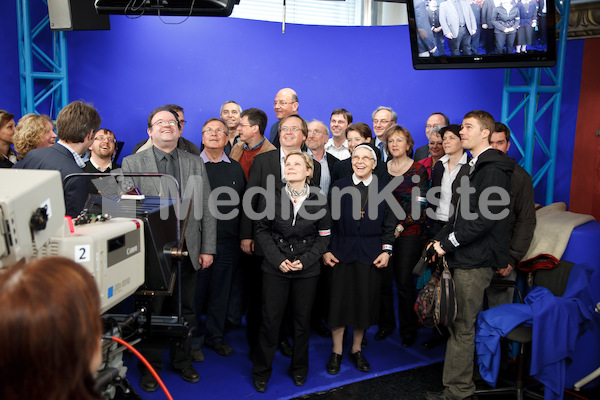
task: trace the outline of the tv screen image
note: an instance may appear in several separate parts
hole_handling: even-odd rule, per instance
[[[407,6],[413,65],[414,69],[505,68],[528,67],[550,67],[556,63],[556,13],[554,0],[407,0]]]

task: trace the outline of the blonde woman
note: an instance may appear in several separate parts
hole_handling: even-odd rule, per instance
[[[52,146],[56,142],[57,135],[49,116],[30,113],[22,117],[18,122],[13,140],[15,150],[19,153],[17,158],[22,159],[30,151],[37,148],[48,147]]]

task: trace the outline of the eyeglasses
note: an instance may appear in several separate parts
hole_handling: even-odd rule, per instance
[[[281,101],[277,101],[277,100],[273,102],[273,105],[276,106],[279,104],[281,106],[286,106],[288,104],[292,104],[297,102],[295,101],[291,102]]]
[[[218,134],[224,134],[225,132],[225,130],[221,128],[216,129],[214,130],[211,128],[207,128],[202,131],[203,134],[209,134],[213,132],[216,132]]]
[[[250,123],[246,124],[240,123],[238,125],[239,127],[250,126],[254,126],[254,124],[248,124]]]
[[[103,136],[96,136],[94,139],[95,141],[102,142],[106,141],[110,143],[110,142],[115,143],[118,141],[114,138],[107,137]]]
[[[167,124],[170,126],[177,126],[177,124],[178,124],[176,120],[167,120],[169,121],[158,120],[152,124],[153,125],[151,126],[158,125],[162,127],[166,126]]]
[[[323,134],[323,132],[318,130],[310,130],[309,129],[308,134]]]
[[[297,127],[293,127],[283,126],[282,128],[281,126],[281,131],[286,132],[286,133],[290,131],[294,132],[295,133],[301,130],[301,128]]]
[[[386,124],[390,122],[390,120],[378,120],[374,119],[373,122],[374,126],[375,125],[380,123],[385,125]]]
[[[353,156],[352,159],[353,162],[356,162],[361,161],[366,163],[366,162],[370,161],[374,161],[374,158],[366,156],[361,156],[363,157],[357,156]]]

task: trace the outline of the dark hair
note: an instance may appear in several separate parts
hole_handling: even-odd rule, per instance
[[[495,125],[495,121],[493,117],[488,112],[480,110],[475,110],[466,114],[463,119],[472,118],[478,120],[480,125],[482,129],[488,129],[490,134],[494,132]]]
[[[339,108],[332,111],[331,116],[338,114],[340,114],[344,116],[346,118],[349,125],[352,124],[353,120],[352,114],[348,111],[343,108]]]
[[[0,110],[0,128],[1,128],[7,123],[14,119],[14,114],[10,113],[9,112],[4,110]]]
[[[148,118],[148,129],[151,129],[152,125],[152,120],[155,115],[160,112],[167,111],[165,112],[170,112],[174,117],[177,122],[177,125],[180,130],[181,128],[181,122],[179,119],[179,115],[178,117],[177,112],[174,108],[167,106],[162,106],[154,109],[151,113]]]
[[[430,114],[428,118],[429,118],[434,115],[440,115],[444,118],[445,124],[446,126],[450,124],[449,118],[443,113],[441,112],[434,112]]]
[[[265,112],[259,109],[255,108],[251,108],[244,110],[240,115],[240,119],[247,115],[248,119],[248,123],[252,125],[258,125],[260,134],[264,136],[264,134],[267,124],[268,120]]]
[[[460,138],[460,132],[461,128],[460,125],[452,124],[447,126],[443,127],[439,130],[439,133],[443,139],[446,132],[448,132],[448,131],[452,133],[456,136]]]
[[[94,389],[94,381],[90,368],[99,348],[102,332],[102,324],[100,318],[100,298],[96,284],[91,274],[72,260],[60,257],[40,259],[29,264],[20,263],[0,273],[0,357],[0,396],[3,400],[40,399],[54,400],[67,399],[89,400],[100,398]]]
[[[296,118],[300,119],[301,123],[301,129],[303,134],[305,138],[308,136],[308,129],[306,121],[297,114],[292,114],[280,120],[278,127],[278,133],[280,133],[282,124],[288,119],[293,117]]]
[[[372,132],[370,128],[367,124],[360,122],[359,122],[351,125],[350,125],[346,128],[345,135],[347,137],[349,131],[357,131],[363,138],[371,140],[372,136]]]
[[[109,134],[112,134],[115,140],[117,139],[115,133],[109,129],[105,128],[102,128],[98,129],[98,133],[100,131],[104,131]]]
[[[60,140],[73,143],[80,143],[84,142],[88,134],[92,131],[95,133],[100,127],[101,123],[101,118],[95,108],[90,104],[80,101],[74,101],[65,106],[59,113],[56,120],[57,130],[57,134]]]
[[[179,112],[183,113],[184,111],[184,110],[181,106],[174,104],[167,104],[163,106],[167,108],[168,108],[176,112],[176,113]]]
[[[506,142],[510,141],[511,132],[509,128],[504,124],[500,122],[495,122],[495,126],[493,132],[490,133],[498,132],[501,132],[505,134]],[[491,141],[491,134],[490,134],[489,138]]]

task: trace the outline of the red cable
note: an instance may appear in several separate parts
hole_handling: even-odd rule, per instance
[[[173,400],[173,398],[161,379],[158,375],[154,369],[141,353],[128,343],[120,338],[114,337],[114,335],[111,339],[116,342],[121,344],[127,348],[137,356],[144,364],[152,374],[158,383],[169,400]]]

